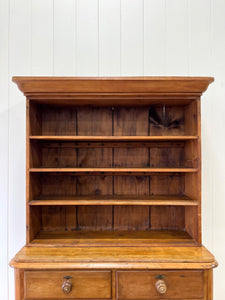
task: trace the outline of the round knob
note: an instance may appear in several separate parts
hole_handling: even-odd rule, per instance
[[[155,285],[157,292],[161,294],[165,294],[167,290],[167,288],[166,284],[164,280],[158,280]]]
[[[62,291],[66,294],[70,293],[72,289],[72,285],[71,281],[67,280],[65,281],[64,282],[62,286]]]

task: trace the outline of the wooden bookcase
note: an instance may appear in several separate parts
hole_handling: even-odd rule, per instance
[[[37,280],[36,273],[26,275],[24,266],[19,268],[18,264],[35,262],[35,253],[42,253],[45,263],[57,262],[57,251],[62,251],[67,258],[63,260],[67,270],[73,267],[69,262],[72,256],[78,257],[78,249],[102,249],[104,253],[110,250],[120,258],[121,252],[139,251],[139,259],[145,256],[146,251],[156,251],[152,258],[159,265],[167,260],[164,270],[170,269],[175,256],[179,256],[178,264],[185,261],[192,255],[192,262],[197,258],[193,255],[204,248],[201,244],[201,150],[200,95],[214,79],[203,77],[76,78],[39,77],[16,77],[14,80],[27,98],[27,245],[12,263],[19,273],[18,278],[25,280],[25,287],[17,282],[20,288],[16,299],[36,299],[29,289],[30,285],[34,288]],[[112,279],[112,294],[101,297],[94,292],[88,296],[68,293],[70,299],[87,298],[134,299],[122,288],[129,286],[126,274],[121,271],[117,262],[105,276]],[[184,292],[183,297],[210,300],[210,291],[212,283],[209,271],[204,271],[199,266],[204,261],[202,256],[197,262],[203,280],[197,284],[202,292],[196,291],[196,296]],[[140,299],[153,299],[173,295],[172,287],[168,287],[168,292],[160,293],[156,286],[156,292],[141,295]],[[63,294],[38,294],[39,299],[60,299],[65,296],[65,289]],[[100,264],[92,267],[86,263],[86,268],[92,268],[92,272],[99,268],[108,269],[102,252],[102,259],[98,258]],[[176,279],[180,276],[185,278],[185,286],[198,273],[176,274]],[[211,269],[217,264],[207,251],[209,265],[206,269]],[[93,263],[94,257],[90,253],[79,260],[79,264],[85,263],[88,257]],[[132,266],[132,261],[125,260],[127,268],[140,269]],[[165,251],[164,256],[160,261],[160,252],[163,246]],[[137,273],[131,280],[141,278],[142,274]],[[38,274],[43,278],[49,277],[48,273]],[[168,275],[159,275],[158,279],[165,283],[162,279]],[[180,252],[169,257],[169,251]],[[145,269],[156,269],[152,264]],[[102,276],[97,271],[95,280]],[[45,289],[43,284],[39,283],[38,288]],[[66,282],[72,286],[71,280],[67,278]],[[149,273],[142,273],[145,279]],[[53,269],[54,263],[47,268]],[[184,283],[180,282],[180,291]],[[189,267],[195,269],[189,262]],[[23,251],[31,253],[25,255]],[[47,254],[50,248],[52,252]]]

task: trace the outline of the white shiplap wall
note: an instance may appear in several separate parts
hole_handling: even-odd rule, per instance
[[[145,75],[206,75],[215,76],[216,80],[203,97],[202,106],[203,199],[203,242],[216,256],[220,264],[215,271],[215,300],[223,300],[225,292],[225,217],[225,104],[225,0],[50,0],[0,0],[0,179],[0,282],[1,300],[14,300],[14,279],[12,269],[8,268],[8,261],[25,243],[25,99],[11,81],[12,75],[78,75],[82,76]]]

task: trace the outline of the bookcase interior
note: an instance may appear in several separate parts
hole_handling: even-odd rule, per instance
[[[199,241],[199,223],[200,193],[198,187],[200,182],[199,167],[199,133],[197,100],[176,102],[175,104],[161,100],[142,106],[118,105],[112,106],[80,106],[70,103],[41,104],[34,101],[29,102],[29,176],[28,180],[29,188],[28,210],[29,240],[30,245],[48,244],[57,245],[137,245],[173,244],[196,245]]]
[[[143,106],[130,107],[116,106],[104,107],[68,105],[64,106],[60,103],[56,105],[33,103],[30,112],[30,117],[33,121],[30,127],[30,135],[45,135],[49,136],[53,135],[68,136],[152,136],[162,136],[197,135],[197,123],[192,121],[196,119],[197,112],[196,107],[193,101],[188,104],[182,105],[175,105],[167,104],[163,102],[158,104]]]

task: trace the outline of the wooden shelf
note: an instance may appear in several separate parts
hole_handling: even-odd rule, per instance
[[[68,245],[89,246],[146,246],[166,245],[164,246],[173,245],[179,245],[192,246],[196,245],[196,243],[187,232],[183,231],[173,230],[152,230],[148,231],[71,231],[61,231],[45,232],[41,232],[33,239],[31,243],[32,245],[49,246],[61,245],[62,246]]]
[[[199,204],[197,200],[193,200],[186,196],[167,195],[141,196],[111,196],[113,195],[105,196],[101,196],[98,195],[94,196],[43,196],[38,199],[33,200],[28,203],[31,206],[68,205],[141,205],[168,206],[166,205],[173,206],[198,206]]]
[[[48,136],[36,135],[34,136],[30,136],[30,139],[33,140],[54,141],[87,141],[108,142],[112,142],[117,141],[121,142],[125,141],[138,141],[142,142],[153,141],[179,141],[192,140],[196,140],[200,137],[196,136],[189,136],[191,135],[185,136]]]
[[[87,174],[91,173],[96,174],[107,174],[105,173],[114,174],[138,174],[165,173],[193,173],[198,171],[198,169],[196,168],[30,168],[29,171],[32,172],[58,172],[67,173],[65,172],[72,173]]]
[[[93,269],[94,266],[97,269],[104,269],[108,268],[115,269],[119,267],[126,270],[129,268],[142,269],[150,269],[155,270],[162,269],[162,273],[167,269],[173,270],[182,265],[183,268],[188,269],[196,269],[198,270],[202,268],[206,269],[214,267],[217,265],[215,258],[205,247],[166,247],[162,247],[94,247],[23,247],[11,262],[11,265],[18,268],[25,268],[30,269],[34,264],[36,269],[40,269],[43,270],[43,263],[46,269],[51,269],[55,270],[56,266],[59,268],[73,270],[77,268],[80,269]]]

